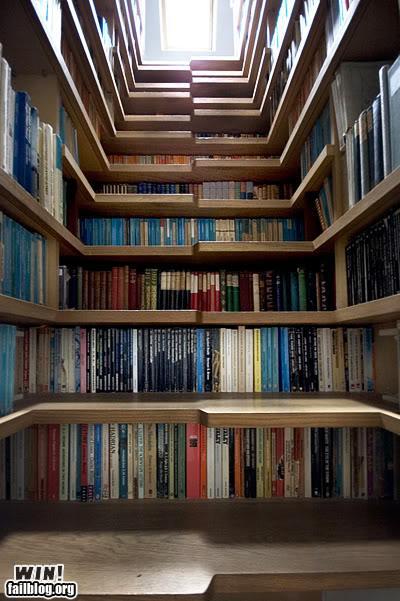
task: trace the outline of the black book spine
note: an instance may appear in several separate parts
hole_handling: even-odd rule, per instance
[[[212,392],[212,359],[211,338],[211,330],[206,328],[205,333],[205,392]]]
[[[250,446],[250,428],[245,428],[244,433],[244,493],[246,498],[251,498],[251,469]]]
[[[234,428],[229,428],[229,495],[232,499],[235,495],[235,447],[234,449],[235,432]]]
[[[319,428],[311,428],[311,477],[312,497],[321,497],[321,474],[319,434]]]
[[[257,494],[256,468],[256,428],[250,428],[250,474],[251,472],[250,479],[251,485],[250,491],[250,495],[252,498],[256,498]]]

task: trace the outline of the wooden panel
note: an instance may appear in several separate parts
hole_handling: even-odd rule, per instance
[[[2,503],[0,579],[5,580],[12,576],[15,563],[51,564],[55,558],[65,565],[66,579],[79,582],[79,598],[136,599],[140,601],[159,601],[174,598],[189,601],[196,599],[220,599],[220,595],[241,595],[241,599],[258,594],[396,586],[400,585],[400,534],[397,503],[352,501],[342,502],[324,500],[284,502],[246,501],[177,501],[163,501],[108,502],[95,504],[75,503]]]
[[[31,325],[55,322],[57,313],[56,309],[22,300],[17,299],[0,294],[0,319],[2,322]]]

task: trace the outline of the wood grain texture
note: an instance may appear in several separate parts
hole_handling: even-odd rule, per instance
[[[43,393],[25,395],[24,399],[16,404],[16,412],[0,419],[0,438],[36,423],[141,423],[199,423],[211,427],[383,427],[395,433],[400,433],[400,416],[390,405],[381,403],[379,395],[338,393],[328,394],[292,393],[288,394],[234,393],[126,393],[64,394]]]
[[[198,599],[219,599],[221,595],[235,595],[234,599],[276,592],[314,591],[338,589],[398,586],[400,582],[400,527],[398,518],[399,504],[390,502],[336,501],[323,500],[276,502],[251,500],[223,501],[160,501],[106,502],[102,504],[56,503],[1,503],[2,520],[0,528],[0,581],[10,578],[15,563],[64,563],[66,579],[78,581],[80,598],[135,599],[139,601],[171,599],[186,601]]]

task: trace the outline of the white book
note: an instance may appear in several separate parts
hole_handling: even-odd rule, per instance
[[[139,423],[138,426],[137,438],[138,452],[138,498],[143,500],[144,496],[145,485],[144,466],[144,427],[143,423]]]
[[[15,92],[10,84],[9,89],[8,112],[8,125],[7,132],[8,134],[7,151],[6,159],[7,163],[6,170],[9,174],[13,174],[13,159],[14,137],[14,129],[15,107]]]
[[[229,328],[226,329],[225,342],[226,364],[226,392],[233,392],[233,380],[232,349],[232,330]]]
[[[303,431],[303,443],[304,465],[304,494],[305,498],[312,498],[312,490],[311,467],[311,428],[307,427]]]
[[[138,341],[137,343],[138,337],[138,333],[137,329],[132,329],[132,366],[133,388],[133,392],[138,392]]]
[[[68,499],[72,501],[76,500],[76,496],[77,490],[76,491],[77,479],[77,438],[78,424],[70,424],[69,429],[69,486]]]
[[[128,499],[134,499],[134,483],[133,476],[134,458],[133,447],[134,449],[133,432],[133,424],[127,424],[127,477],[128,491],[127,495]]]
[[[253,329],[246,329],[245,336],[246,357],[245,376],[245,392],[253,392],[254,388],[253,362]]]
[[[59,463],[60,461],[59,478],[59,500],[68,500],[69,494],[69,489],[68,485],[69,481],[69,424],[60,424],[60,456]]]
[[[215,495],[215,467],[214,463],[215,459],[215,428],[207,428],[207,499],[213,499]]]
[[[225,427],[221,429],[222,431],[222,441],[221,456],[222,488],[222,498],[229,498],[229,428]]]
[[[214,469],[214,483],[215,491],[214,498],[222,498],[222,428],[215,428],[215,450],[214,454],[215,458]]]
[[[0,62],[0,167],[7,172],[7,147],[9,142],[8,135],[8,130],[9,108],[8,104],[10,99],[9,88],[11,85],[11,71],[10,67],[5,59],[1,57]]]
[[[232,355],[232,365],[231,369],[232,373],[232,392],[239,392],[239,385],[238,378],[239,380],[238,361],[238,330],[235,329],[231,331]]]
[[[227,361],[226,352],[226,336],[227,328],[221,328],[220,331],[220,392],[227,392],[227,374],[226,359]]]
[[[246,392],[246,330],[244,326],[239,326],[238,329],[238,388],[238,392]]]
[[[110,499],[119,499],[119,431],[118,424],[113,423],[109,425],[109,439],[110,483]]]

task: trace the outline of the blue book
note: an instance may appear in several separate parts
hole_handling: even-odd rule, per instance
[[[119,424],[119,497],[123,499],[128,498],[128,476],[127,453],[127,424]]]
[[[290,279],[290,310],[295,311],[299,311],[299,288],[298,273],[291,271],[289,275]]]
[[[289,361],[288,331],[288,327],[279,327],[279,342],[280,376],[280,390],[283,392],[290,392],[290,384]]]
[[[279,392],[280,388],[279,381],[279,331],[278,327],[271,327],[271,353],[272,375],[272,392]]]
[[[38,171],[39,157],[38,153],[39,133],[39,116],[38,111],[36,107],[31,107],[30,117],[31,123],[31,143],[30,147],[31,153],[31,158],[30,162],[31,168],[31,180],[30,191],[33,197],[36,198],[38,197],[39,189],[39,183],[38,179],[39,175]]]
[[[271,328],[262,327],[261,330],[261,388],[262,392],[269,392],[268,385],[268,372],[269,368],[268,355],[268,343],[269,329]]]
[[[196,344],[197,356],[196,375],[197,385],[196,392],[204,392],[204,373],[203,369],[204,365],[204,329],[198,328],[196,331]]]
[[[95,466],[94,489],[94,498],[97,502],[101,500],[102,492],[102,477],[101,479],[102,471],[102,424],[95,424],[94,428],[95,444],[94,454],[95,460]]]

